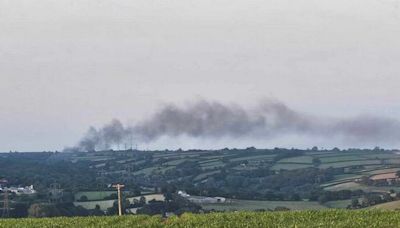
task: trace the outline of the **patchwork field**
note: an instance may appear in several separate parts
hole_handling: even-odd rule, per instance
[[[125,156],[116,156],[117,152],[104,152],[103,154],[89,153],[71,158],[75,161],[91,161],[94,168],[101,171],[110,176],[125,176],[129,178],[139,178],[140,180],[157,177],[159,175],[166,175],[167,181],[174,180],[174,175],[167,174],[176,172],[175,167],[187,165],[192,166],[197,164],[199,171],[189,180],[195,184],[206,182],[222,172],[237,172],[252,171],[262,168],[279,172],[283,170],[293,170],[309,168],[316,168],[320,169],[337,168],[344,170],[328,181],[320,183],[321,188],[328,191],[355,190],[362,190],[366,192],[387,192],[391,190],[400,191],[400,187],[392,186],[377,187],[360,184],[356,180],[365,177],[371,177],[375,179],[393,177],[394,173],[400,169],[400,155],[396,151],[370,150],[313,150],[300,151],[298,155],[280,156],[283,152],[287,153],[292,151],[265,150],[249,148],[244,150],[230,150],[226,149],[213,151],[162,151],[140,152],[140,156],[133,154]],[[350,201],[332,201],[322,205],[315,203],[303,201],[293,202],[277,201],[273,202],[267,201],[242,201],[238,200],[226,205],[203,205],[206,209],[225,210],[240,210],[273,209],[279,206],[287,207],[295,210],[304,209],[345,208]],[[90,201],[97,200],[102,208],[111,205],[113,201],[104,201],[100,200],[110,193],[80,193],[75,195],[76,200],[83,195],[87,196]],[[97,202],[76,202],[87,208],[93,208]],[[102,171],[111,166],[111,171]]]

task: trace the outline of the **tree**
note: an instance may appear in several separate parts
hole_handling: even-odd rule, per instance
[[[321,164],[321,160],[318,158],[316,157],[312,159],[312,162],[315,167],[317,167]]]
[[[90,210],[90,216],[104,216],[104,212],[103,212],[98,204],[94,207],[96,208],[92,210]]]
[[[33,204],[29,207],[28,212],[28,216],[31,217],[39,218],[44,217],[50,217],[59,216],[60,214],[58,210],[54,205],[50,204]]]
[[[107,215],[116,215],[118,212],[118,201],[114,201],[113,206],[109,208],[107,208]]]
[[[353,198],[351,202],[351,208],[355,209],[360,207],[360,204],[358,198]]]
[[[322,195],[318,197],[318,202],[322,204],[328,201],[328,199],[326,195]]]
[[[383,193],[382,198],[382,199],[384,202],[388,202],[393,200],[389,193]]]
[[[146,198],[143,196],[141,196],[139,200],[139,204],[142,206],[146,204]]]
[[[291,196],[291,200],[296,201],[300,201],[301,199],[300,195],[296,193]]]
[[[28,215],[28,204],[26,203],[18,203],[13,206],[15,208],[12,211],[12,217],[20,218],[25,217],[29,216]]]
[[[82,195],[79,200],[81,202],[83,202],[88,201],[88,197],[86,195]]]
[[[118,201],[114,201],[113,206],[109,208],[107,208],[107,215],[117,215],[118,213]],[[126,209],[130,207],[130,202],[127,198],[123,197],[122,200],[122,210],[125,214],[126,213]]]

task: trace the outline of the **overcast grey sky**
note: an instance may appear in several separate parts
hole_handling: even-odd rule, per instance
[[[152,113],[163,103],[172,102],[180,104],[201,98],[230,103],[234,102],[244,105],[252,105],[264,98],[276,98],[294,109],[316,115],[339,117],[366,113],[397,118],[400,113],[399,101],[400,95],[400,9],[398,0],[182,0],[0,0],[0,151],[17,150],[22,151],[62,149],[77,142],[90,125],[100,126],[114,118],[118,118],[126,123],[133,123]],[[234,141],[202,142],[181,138],[177,140],[163,140],[143,147],[195,147],[244,146],[254,144],[258,146],[300,146],[308,144],[325,144],[311,139],[295,140],[284,138],[266,142]],[[326,146],[335,145],[330,141]]]

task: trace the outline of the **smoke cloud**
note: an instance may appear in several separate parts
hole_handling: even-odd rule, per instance
[[[314,116],[293,110],[281,102],[273,101],[265,101],[252,108],[246,108],[233,104],[228,105],[211,101],[201,100],[186,106],[179,106],[172,104],[165,106],[148,118],[132,126],[124,126],[119,120],[115,120],[99,129],[91,127],[75,149],[82,151],[87,151],[107,149],[130,143],[133,139],[137,142],[149,142],[154,141],[164,136],[174,137],[185,136],[196,138],[216,139],[226,137],[234,139],[241,138],[261,138],[265,140],[271,140],[276,137],[287,135],[296,135],[331,138],[337,137],[347,141],[358,142],[392,142],[398,140],[400,136],[400,122],[394,119],[370,116],[360,116],[352,118],[338,119]]]

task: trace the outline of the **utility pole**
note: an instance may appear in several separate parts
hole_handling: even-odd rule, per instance
[[[9,209],[10,211],[9,205],[8,190],[5,190],[4,195],[3,207],[2,216],[2,217],[6,218],[4,217],[9,217]]]
[[[118,193],[118,208],[119,216],[122,216],[122,203],[121,188],[125,187],[125,185],[121,184],[117,184],[112,186],[112,187],[116,188]]]

